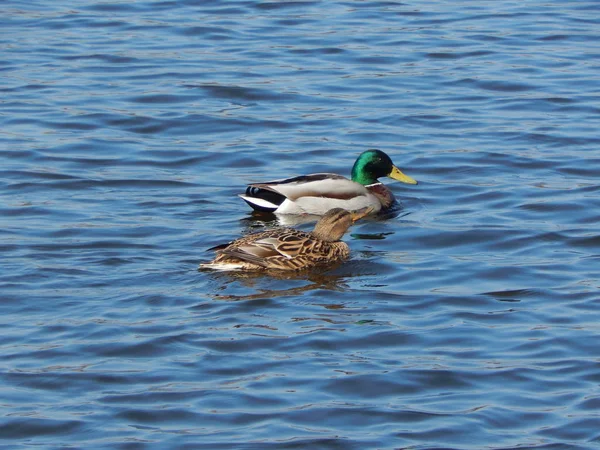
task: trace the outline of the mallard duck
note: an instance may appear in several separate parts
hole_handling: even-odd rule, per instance
[[[279,270],[294,271],[311,268],[315,266],[341,261],[349,257],[349,246],[340,240],[352,223],[370,213],[372,209],[368,208],[350,212],[341,208],[334,208],[327,212],[317,223],[312,233],[290,228],[279,228],[248,235],[226,244],[219,245],[209,250],[216,250],[217,255],[212,262],[200,264],[199,269],[236,270]]]
[[[329,173],[319,173],[261,183],[249,184],[245,193],[239,196],[255,210],[280,214],[304,214],[323,215],[330,209],[338,207],[350,210],[355,210],[365,207],[371,207],[373,213],[389,208],[395,201],[394,194],[377,179],[384,176],[409,184],[417,184],[416,180],[402,173],[393,163],[390,157],[382,151],[373,149],[364,152],[358,157],[351,171],[351,180],[340,175]]]

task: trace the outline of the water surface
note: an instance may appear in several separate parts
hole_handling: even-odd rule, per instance
[[[227,1],[9,2],[2,4],[0,111],[0,322],[0,434],[4,448],[385,449],[408,448],[596,448],[600,441],[600,234],[600,161],[598,127],[600,116],[600,8],[597,2],[380,2],[376,1],[288,2]],[[393,215],[358,222],[345,237],[353,252],[351,261],[326,272],[283,277],[197,272],[197,264],[213,256],[204,249],[246,233],[277,225],[272,217],[254,216],[238,197],[246,183],[326,170],[347,175],[357,155],[366,148],[382,148],[419,186],[387,182],[401,202]]]

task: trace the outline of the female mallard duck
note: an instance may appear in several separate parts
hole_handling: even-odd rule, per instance
[[[200,264],[199,269],[236,270],[285,270],[289,271],[307,269],[316,266],[340,261],[346,259],[349,255],[349,246],[340,240],[353,222],[363,217],[371,212],[370,207],[350,212],[340,208],[335,208],[327,212],[317,223],[312,233],[289,228],[274,229],[245,236],[232,242],[211,248],[217,251],[217,255],[212,262]]]
[[[379,177],[386,176],[408,184],[417,184],[416,180],[402,173],[394,164],[387,154],[379,150],[368,150],[359,155],[351,171],[351,180],[340,175],[329,173],[320,173],[261,183],[250,184],[241,198],[255,210],[280,214],[307,214],[322,215],[332,208],[343,208],[349,210],[355,210],[365,207],[371,207],[373,213],[389,208],[395,201],[393,194],[385,185],[378,181]]]

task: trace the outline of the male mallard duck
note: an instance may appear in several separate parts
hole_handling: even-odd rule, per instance
[[[329,210],[337,207],[349,210],[355,210],[365,207],[371,207],[373,213],[390,207],[395,201],[393,194],[385,185],[378,181],[379,177],[387,176],[396,180],[409,184],[417,184],[416,180],[402,173],[393,163],[390,157],[385,153],[379,150],[368,150],[359,155],[351,171],[351,180],[340,175],[329,173],[320,173],[261,183],[250,184],[241,198],[249,204],[254,210],[282,214],[306,214],[323,215]]]
[[[279,228],[248,235],[227,244],[220,245],[209,249],[218,251],[214,260],[209,263],[200,264],[199,269],[238,270],[299,270],[306,269],[319,265],[336,262],[346,259],[349,255],[349,246],[340,240],[353,222],[363,217],[371,212],[370,207],[350,212],[341,208],[334,208],[326,213],[317,223],[312,232],[306,232],[290,228]]]

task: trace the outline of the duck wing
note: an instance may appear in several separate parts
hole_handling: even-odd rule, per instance
[[[265,267],[271,267],[270,260],[291,260],[304,253],[303,249],[311,245],[312,240],[312,236],[307,233],[301,232],[297,230],[290,230],[277,235],[261,237],[250,242],[246,242],[221,250],[220,253]]]
[[[360,184],[352,181],[347,178],[340,175],[329,173],[319,173],[317,174],[305,175],[273,182],[253,184],[249,186],[277,193],[284,196],[292,202],[302,197],[348,198],[358,195],[362,195],[366,192],[366,188]]]

